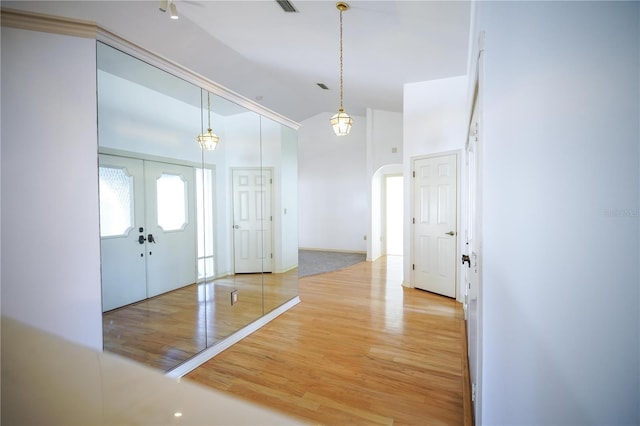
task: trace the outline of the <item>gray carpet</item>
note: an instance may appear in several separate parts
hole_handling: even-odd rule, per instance
[[[355,264],[366,260],[366,255],[357,253],[332,252],[309,250],[299,250],[298,267],[298,275],[301,277],[338,270],[342,269]]]

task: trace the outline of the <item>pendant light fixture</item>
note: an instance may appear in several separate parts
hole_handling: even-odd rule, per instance
[[[330,122],[336,135],[339,136],[346,136],[350,131],[352,126],[353,120],[344,110],[343,105],[343,23],[342,16],[343,12],[349,9],[349,5],[344,2],[338,2],[335,7],[339,10],[340,34],[340,48],[339,52],[340,64],[340,107],[338,113],[331,117]]]
[[[208,128],[206,133],[202,133],[197,137],[197,141],[199,144],[202,150],[215,150],[216,147],[219,141],[219,136],[218,136],[212,132],[210,118],[210,94],[207,90],[208,112]]]

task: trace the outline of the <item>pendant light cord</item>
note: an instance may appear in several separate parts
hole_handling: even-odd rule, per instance
[[[340,24],[340,47],[339,51],[340,57],[339,61],[340,63],[340,110],[343,110],[343,16],[342,18],[343,12],[340,8],[339,20]]]

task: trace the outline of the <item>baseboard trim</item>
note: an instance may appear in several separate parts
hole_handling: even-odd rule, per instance
[[[366,251],[351,250],[341,249],[316,248],[301,247],[299,247],[299,250],[313,251],[326,252],[346,253],[361,254],[365,254],[366,256]]]
[[[292,299],[228,337],[218,342],[214,345],[202,351],[183,363],[166,373],[165,376],[173,378],[180,378],[187,374],[225,350],[262,327],[283,313],[300,303],[300,298],[297,296]]]
[[[272,273],[279,274],[280,274],[288,272],[297,268],[298,268],[298,265],[296,265],[289,267],[289,268],[277,271],[275,271]]]

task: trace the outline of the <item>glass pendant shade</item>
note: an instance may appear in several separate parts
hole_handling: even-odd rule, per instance
[[[351,129],[353,123],[353,119],[345,112],[343,108],[340,108],[338,113],[331,117],[330,122],[333,128],[334,133],[338,136],[344,136],[348,135]]]
[[[202,150],[215,150],[216,147],[219,141],[219,136],[213,133],[211,128],[209,128],[206,133],[201,134],[196,138]]]

